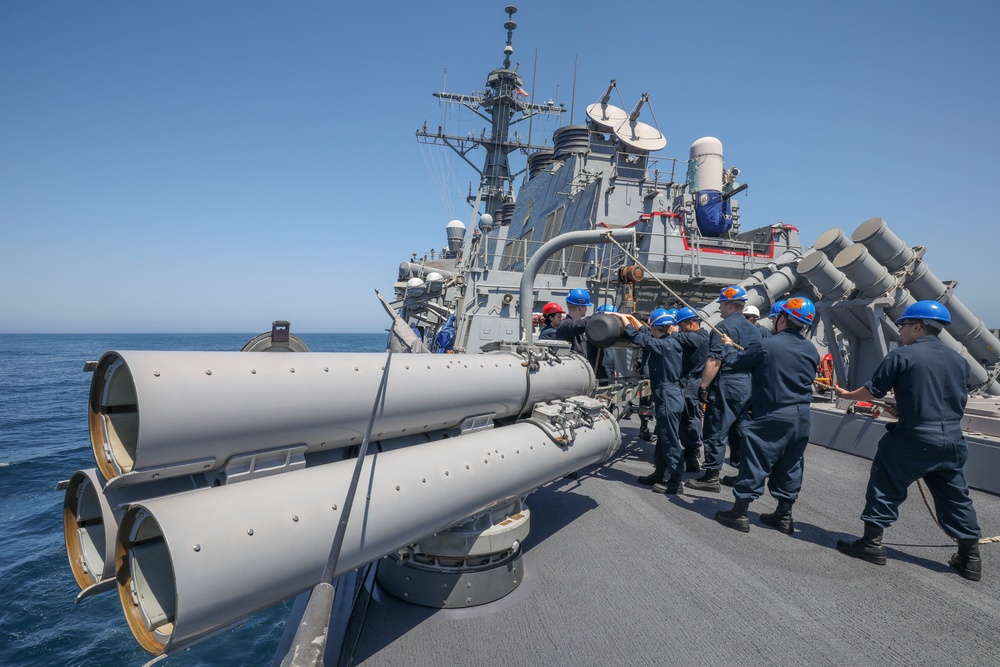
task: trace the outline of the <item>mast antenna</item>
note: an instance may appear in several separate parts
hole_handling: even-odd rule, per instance
[[[505,56],[504,65],[504,69],[510,69],[511,62],[510,57],[513,52],[512,40],[513,32],[517,25],[512,19],[513,15],[518,11],[515,5],[509,5],[504,9],[508,15],[508,19],[503,26],[507,31],[507,39],[504,51]]]

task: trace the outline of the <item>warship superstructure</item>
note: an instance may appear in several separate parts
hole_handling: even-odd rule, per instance
[[[600,303],[640,315],[660,306],[695,305],[709,325],[719,320],[714,300],[722,286],[741,284],[760,311],[796,293],[815,299],[820,320],[810,335],[833,369],[825,381],[860,385],[900,339],[893,321],[916,299],[936,299],[948,305],[955,322],[943,339],[967,358],[974,373],[965,425],[971,451],[969,484],[992,493],[1000,493],[1000,341],[923,262],[923,248],[906,245],[879,217],[864,222],[850,235],[832,228],[804,249],[796,227],[785,224],[746,225],[741,221],[739,168],[726,165],[721,140],[707,136],[692,143],[685,160],[659,156],[668,140],[656,125],[648,93],[626,104],[613,79],[586,109],[586,124],[560,126],[548,141],[534,142],[518,123],[565,112],[558,103],[533,104],[512,61],[515,7],[507,7],[505,57],[478,94],[437,93],[439,99],[474,110],[490,127],[464,136],[421,126],[418,141],[450,147],[468,163],[475,148],[488,153],[469,197],[470,221],[449,221],[443,251],[402,261],[387,311],[393,320],[387,354],[315,354],[281,322],[234,353],[111,351],[94,363],[88,418],[96,466],[65,481],[65,538],[81,598],[117,589],[130,630],[149,653],[167,656],[317,584],[336,587],[319,619],[308,607],[325,589],[299,595],[275,664],[340,664],[378,657],[450,664],[587,663],[584,654],[605,665],[615,654],[587,639],[594,632],[567,609],[576,603],[598,624],[613,624],[643,587],[620,550],[629,539],[658,567],[660,542],[646,544],[642,532],[707,548],[683,518],[653,527],[662,517],[624,481],[643,448],[628,417],[644,388],[634,364],[619,365],[605,380],[565,343],[537,342],[531,314],[582,286]],[[817,386],[811,441],[826,448],[871,457],[880,436],[878,407],[839,403]],[[569,557],[591,578],[595,567],[620,583],[597,606],[544,581],[523,552],[533,539],[537,566],[553,581],[580,581],[564,571]],[[863,646],[809,629],[820,651],[789,654],[790,665],[816,658],[862,664]],[[523,635],[518,646],[490,656],[485,647],[492,631]],[[432,611],[461,612],[450,630],[421,623]],[[763,567],[765,577],[788,577],[796,555]],[[754,606],[729,580],[722,594],[741,610]],[[698,579],[717,557],[703,554],[690,564]],[[532,629],[524,629],[515,606],[530,608]],[[769,579],[750,593],[773,599]],[[988,618],[1000,618],[996,601],[981,604]],[[821,530],[807,526],[800,532],[820,543]],[[512,167],[511,154],[523,155],[524,170]],[[527,500],[532,492],[541,500],[533,513]],[[659,637],[650,643],[659,653],[668,650]],[[532,648],[545,635],[552,647]],[[614,520],[596,512],[603,502]]]

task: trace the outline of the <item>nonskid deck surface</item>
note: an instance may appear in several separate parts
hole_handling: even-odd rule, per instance
[[[617,455],[604,466],[582,470],[577,480],[560,479],[531,495],[532,531],[524,546],[525,581],[517,591],[495,604],[466,610],[434,610],[405,604],[376,589],[354,654],[355,664],[526,665],[969,665],[993,661],[1000,615],[1000,543],[983,545],[984,577],[978,584],[963,580],[946,565],[956,547],[932,521],[914,485],[898,521],[884,536],[889,562],[884,568],[838,554],[836,540],[858,535],[870,461],[813,445],[807,451],[803,492],[794,510],[797,532],[790,537],[761,525],[757,515],[774,510],[775,501],[767,495],[751,505],[751,531],[745,535],[714,522],[714,512],[732,506],[731,490],[715,494],[687,490],[683,496],[662,496],[636,484],[635,476],[651,471],[652,445],[635,438],[635,430],[628,427]],[[972,492],[984,535],[1000,534],[1000,496]]]

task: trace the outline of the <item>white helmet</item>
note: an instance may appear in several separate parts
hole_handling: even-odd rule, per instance
[[[760,312],[758,308],[752,305],[748,305],[744,307],[742,312],[745,317],[748,316],[760,317]]]

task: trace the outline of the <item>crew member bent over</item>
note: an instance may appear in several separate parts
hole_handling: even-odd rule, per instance
[[[735,285],[722,290],[718,299],[723,320],[711,334],[707,361],[700,384],[698,399],[708,404],[704,417],[704,427],[703,436],[705,455],[703,466],[705,470],[703,477],[687,480],[686,485],[691,488],[716,493],[721,492],[720,473],[723,465],[730,428],[744,419],[751,392],[750,375],[746,372],[736,370],[723,361],[723,346],[721,334],[726,333],[740,348],[745,348],[761,338],[755,326],[741,315],[748,297],[743,287]]]
[[[979,582],[981,575],[979,544],[981,533],[964,474],[969,449],[960,428],[968,395],[969,364],[957,353],[945,346],[938,337],[942,328],[950,323],[950,314],[945,306],[935,301],[924,300],[910,305],[897,322],[903,346],[889,353],[868,383],[851,392],[835,386],[838,398],[867,401],[883,398],[890,389],[895,393],[896,407],[889,411],[899,420],[886,426],[888,432],[881,438],[871,469],[863,514],[864,536],[852,542],[838,541],[837,548],[844,554],[880,565],[887,563],[882,540],[883,533],[898,517],[898,507],[906,499],[908,486],[923,478],[933,498],[939,523],[947,534],[958,541],[958,550],[948,562],[966,579]]]
[[[747,512],[750,503],[761,496],[767,479],[770,493],[778,502],[776,512],[759,516],[763,523],[787,534],[793,534],[792,507],[802,487],[803,461],[810,430],[810,405],[819,355],[814,345],[803,337],[802,330],[811,326],[815,316],[815,306],[808,298],[794,297],[785,302],[775,321],[775,334],[755,342],[737,354],[728,352],[727,362],[736,370],[752,371],[753,386],[751,398],[752,418],[745,422],[742,430],[743,440],[739,471],[733,489],[735,501],[732,510],[716,513],[716,521],[742,532],[749,532]],[[728,346],[734,342],[724,335],[721,340]]]
[[[680,414],[685,404],[679,384],[681,369],[681,346],[669,333],[674,324],[674,318],[662,308],[654,310],[650,317],[650,327],[636,327],[640,323],[633,317],[616,313],[631,340],[648,352],[648,365],[654,401],[657,439],[654,450],[654,472],[637,480],[642,484],[652,484],[654,491],[670,494],[683,494],[681,481],[684,464],[678,430]]]
[[[581,288],[575,288],[570,291],[566,298],[566,317],[556,326],[555,339],[570,342],[572,350],[586,357],[594,370],[598,380],[607,379],[607,373],[600,361],[602,351],[595,346],[590,344],[587,338],[586,330],[589,319],[588,310],[592,305],[591,296],[588,290]]]

